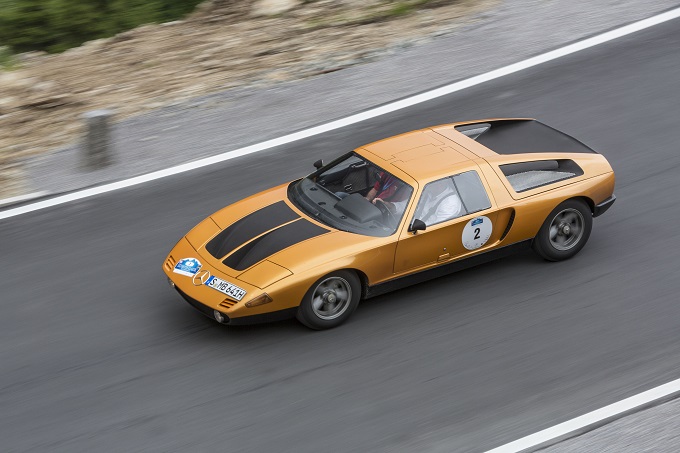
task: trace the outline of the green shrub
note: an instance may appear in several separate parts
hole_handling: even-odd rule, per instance
[[[16,59],[10,50],[8,46],[0,46],[0,70],[11,70],[16,69],[19,67],[18,63]]]
[[[0,0],[0,45],[10,46],[15,53],[33,50],[45,50],[49,52],[59,52],[89,40],[112,36],[119,32],[131,29],[142,24],[168,21],[180,18],[192,10],[202,0],[9,0]]]

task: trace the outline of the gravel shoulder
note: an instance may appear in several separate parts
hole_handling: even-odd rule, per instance
[[[138,175],[231,150],[354,113],[370,107],[487,71],[623,24],[644,18],[675,6],[678,2],[661,0],[624,2],[609,0],[600,2],[555,0],[551,1],[519,0],[501,2],[481,11],[474,11],[443,32],[412,40],[404,45],[385,47],[377,60],[294,81],[275,82],[269,81],[182,101],[118,122],[112,133],[115,162],[102,170],[88,171],[81,167],[78,143],[22,160],[7,169],[8,178],[2,181],[0,198],[37,192],[59,193]],[[466,119],[465,113],[451,107],[451,120]]]
[[[564,441],[538,451],[545,453],[597,452],[604,453],[639,453],[644,452],[669,453],[678,451],[680,444],[680,400],[676,399],[672,401],[622,418],[590,432]]]

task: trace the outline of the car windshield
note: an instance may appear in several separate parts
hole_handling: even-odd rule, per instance
[[[354,233],[375,236],[389,236],[396,231],[413,192],[413,187],[356,153],[348,153],[306,177],[290,184],[288,191],[289,199],[298,207],[310,216],[334,228]]]

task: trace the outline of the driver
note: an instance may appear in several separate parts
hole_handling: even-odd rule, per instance
[[[400,218],[406,207],[409,195],[408,191],[400,190],[405,184],[389,173],[382,171],[379,174],[380,178],[374,185],[372,189],[368,192],[365,198],[370,201],[375,205],[379,203],[383,205],[396,217]]]
[[[382,170],[379,174],[379,179],[367,194],[365,198],[375,204],[376,200],[383,201],[403,201],[396,198],[395,195],[404,184],[392,175]]]

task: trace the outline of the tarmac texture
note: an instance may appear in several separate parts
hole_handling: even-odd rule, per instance
[[[290,451],[389,452],[393,451],[482,452],[677,378],[680,371],[677,252],[680,248],[680,224],[679,131],[675,113],[680,102],[679,20],[480,86],[349,127],[264,152],[143,185],[0,221],[0,285],[4,312],[0,320],[0,405],[0,435],[4,451]],[[225,328],[195,312],[168,288],[160,268],[168,250],[188,229],[210,213],[245,196],[306,174],[318,158],[327,159],[366,143],[412,129],[459,120],[503,116],[531,116],[572,134],[608,157],[617,173],[617,204],[596,222],[588,245],[573,260],[548,264],[529,252],[364,302],[346,325],[326,332],[311,332],[294,321],[243,328]],[[206,118],[205,130],[197,130],[193,140],[208,148],[221,146],[226,140]],[[663,448],[675,442],[665,435]]]

